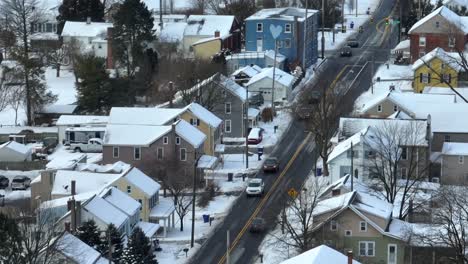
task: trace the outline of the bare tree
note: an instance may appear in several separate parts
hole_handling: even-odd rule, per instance
[[[426,128],[424,122],[420,122],[411,120],[401,120],[401,122],[383,122],[379,125],[375,127],[370,127],[365,135],[363,144],[364,150],[363,174],[367,174],[371,184],[372,188],[388,202],[399,206],[399,214],[397,217],[404,220],[407,214],[406,208],[410,200],[414,200],[416,193],[416,189],[421,181],[427,179],[429,172],[429,147]]]
[[[245,19],[255,13],[257,9],[255,3],[255,1],[251,0],[207,0],[206,4],[208,8],[218,15],[234,15],[238,21],[242,23]]]
[[[20,107],[24,105],[24,101],[25,95],[24,90],[22,86],[13,86],[15,87],[11,87],[9,95],[9,104],[11,108],[15,111],[15,125],[18,125],[18,112],[20,108]]]
[[[67,53],[67,49],[62,47],[56,49],[54,49],[48,52],[47,54],[47,58],[48,64],[55,68],[56,72],[56,77],[60,77],[60,72],[61,68],[63,65],[67,65],[69,56]]]

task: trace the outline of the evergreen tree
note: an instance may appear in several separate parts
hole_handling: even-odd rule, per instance
[[[154,256],[150,251],[151,247],[151,243],[149,239],[145,235],[141,228],[136,227],[133,231],[128,241],[127,247],[124,251],[122,256],[121,263],[130,264],[138,263],[145,264],[158,264],[158,262]]]
[[[104,22],[104,4],[99,0],[63,0],[62,4],[59,8],[59,14],[57,17],[57,21],[59,22],[57,32],[58,30],[58,34],[61,34],[65,21],[86,21],[89,16],[93,22]]]
[[[77,237],[82,241],[91,247],[98,249],[101,245],[100,233],[94,220],[90,220],[85,222],[77,229]]]
[[[87,113],[100,114],[107,113],[111,106],[112,91],[108,75],[105,69],[105,60],[96,56],[88,54],[89,55],[78,56],[76,59],[75,70],[75,74],[78,80],[76,84],[78,96],[78,104],[81,110]]]
[[[103,255],[107,257],[109,248],[108,246],[109,244],[107,235],[110,233],[110,238],[112,246],[112,261],[117,264],[120,263],[121,258],[123,253],[123,243],[120,232],[117,229],[114,224],[110,224],[107,228],[105,237],[102,237],[101,243],[101,247],[99,250]]]
[[[4,213],[0,213],[0,263],[9,263],[15,260],[15,253],[20,252],[22,248],[21,243],[21,234],[17,225],[14,220],[10,218],[6,215]]]
[[[145,4],[139,0],[125,0],[121,5],[113,17],[114,23],[113,40],[115,59],[116,57],[120,67],[125,67],[127,74],[130,78],[134,77],[137,68],[145,53],[145,49],[149,48],[154,39],[153,31],[154,19],[151,13]]]

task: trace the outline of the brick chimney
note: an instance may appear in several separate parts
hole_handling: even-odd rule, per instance
[[[220,31],[218,30],[217,29],[214,33],[214,37],[218,38],[219,36],[220,38]]]
[[[351,264],[353,263],[353,253],[352,251],[348,251],[347,254],[347,256],[348,262],[346,263]]]
[[[107,54],[106,65],[107,69],[114,69],[115,65],[114,66],[113,54],[113,50],[112,46],[113,46],[112,42],[113,38],[113,28],[109,27],[111,28],[107,28]]]
[[[71,182],[71,194],[72,196],[76,195],[76,182],[77,181],[73,180]]]

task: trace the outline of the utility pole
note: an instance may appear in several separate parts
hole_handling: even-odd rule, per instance
[[[355,15],[357,18],[358,14],[358,0],[356,0],[356,4],[355,9],[356,10]]]
[[[230,251],[229,253],[230,245],[230,233],[228,229],[227,231],[227,245],[226,260],[226,264],[230,264]]]
[[[273,116],[274,118],[275,108],[275,103],[274,105],[275,99],[275,70],[277,66],[276,64],[277,57],[277,53],[278,47],[277,42],[278,42],[276,38],[275,40],[275,45],[274,62],[272,84],[272,104]]]
[[[193,180],[192,207],[192,221],[191,240],[191,248],[195,247],[194,246],[194,240],[195,222],[195,209],[196,191],[196,182],[197,170],[198,160],[197,156],[197,152],[196,149],[194,153],[195,157],[194,172]]]
[[[422,15],[421,8],[421,0],[418,0],[418,15],[417,13],[418,22],[420,20]]]
[[[333,38],[332,39],[333,43],[335,43],[335,27],[336,21],[335,12],[333,12],[332,15],[332,30],[333,36],[332,34]]]
[[[398,43],[400,43],[401,39],[401,34],[402,34],[401,30],[402,16],[402,1],[399,1],[399,15],[398,32]]]
[[[160,28],[162,32],[163,26],[163,0],[159,0],[160,7],[159,10],[160,24]]]
[[[374,92],[374,54],[372,51],[371,64],[371,94],[375,93]]]
[[[351,140],[351,174],[350,172],[351,178],[351,191],[353,191],[354,171],[353,160],[354,162],[354,157],[353,144]]]
[[[245,149],[246,167],[247,170],[249,168],[248,155],[248,137],[249,131],[248,133],[249,123],[248,118],[249,100],[248,91],[248,87],[245,87],[246,91],[246,98],[244,106],[245,110]]]
[[[304,36],[303,53],[303,69],[304,73],[305,73],[307,65],[306,64],[306,56],[307,38],[307,32],[308,14],[308,0],[305,0],[305,11],[304,28]]]
[[[325,4],[324,6],[325,1],[323,0],[322,1],[322,12],[321,16],[322,20],[322,30],[321,47],[322,59],[324,59],[325,41],[324,35],[325,17]]]
[[[341,13],[342,21],[341,25],[342,31],[342,33],[345,25],[344,20],[345,22],[344,15],[344,10],[345,0],[342,0],[342,4]],[[353,0],[349,0],[351,1]]]

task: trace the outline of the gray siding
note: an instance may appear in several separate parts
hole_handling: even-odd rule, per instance
[[[445,141],[445,136],[449,136],[450,138],[450,142],[459,142],[468,143],[468,130],[467,133],[445,133],[435,132],[433,133],[432,144],[432,151],[439,152],[442,150],[443,145]]]
[[[441,183],[451,185],[468,185],[468,156],[463,156],[463,163],[459,162],[459,156],[455,155],[442,155],[441,174]]]

